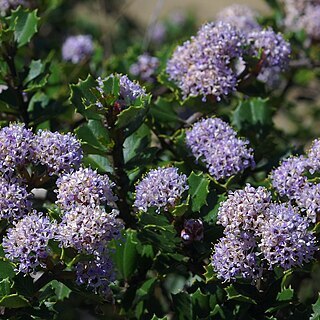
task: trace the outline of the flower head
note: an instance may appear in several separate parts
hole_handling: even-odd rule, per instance
[[[32,204],[31,200],[31,194],[27,192],[26,188],[22,186],[18,183],[14,181],[9,181],[1,177],[0,178],[0,219],[5,219],[14,220],[19,219],[26,215],[31,209]]]
[[[80,142],[75,136],[70,133],[62,134],[58,132],[54,132],[39,130],[33,142],[33,144],[35,151],[35,161],[40,164],[46,166],[48,171],[50,175],[57,174],[61,174],[67,172],[69,172],[73,169],[77,169],[80,165],[83,155]]]
[[[217,18],[218,21],[222,21],[236,27],[242,31],[249,32],[255,30],[260,30],[261,28],[257,21],[258,14],[248,6],[239,4],[233,4],[223,9],[218,13]]]
[[[201,219],[189,219],[184,222],[184,228],[181,232],[181,237],[184,242],[184,243],[189,244],[195,241],[201,241],[203,238],[203,231],[204,233],[203,223]]]
[[[159,62],[158,58],[151,56],[147,53],[145,53],[139,56],[138,57],[137,62],[131,65],[130,68],[130,73],[135,76],[139,76],[142,80],[148,82],[152,82],[154,81],[154,77],[156,70],[159,66]]]
[[[161,168],[150,170],[148,174],[136,185],[136,198],[134,204],[136,208],[145,212],[147,211],[149,207],[156,207],[158,212],[162,207],[164,210],[168,210],[169,207],[173,207],[176,203],[176,201],[180,198],[184,191],[188,189],[187,180],[186,175],[178,173],[178,169],[173,167],[167,168]]]
[[[63,214],[62,221],[59,226],[56,238],[61,244],[64,247],[72,247],[79,252],[90,254],[104,250],[108,242],[113,239],[118,239],[120,236],[120,232],[122,228],[122,224],[118,218],[117,220],[118,211],[113,209],[110,213],[105,211],[103,208],[99,207],[94,208],[85,206],[78,206]]]
[[[273,187],[278,191],[281,196],[286,196],[290,199],[301,191],[307,184],[307,177],[303,174],[310,168],[310,162],[307,158],[303,156],[293,157],[287,159],[282,162],[280,166],[272,171],[271,175],[271,179]]]
[[[253,152],[252,148],[248,148],[249,141],[238,139],[236,132],[226,123],[218,118],[210,118],[206,119],[203,119],[194,124],[193,128],[186,132],[186,142],[188,146],[197,160],[200,158],[206,165],[211,175],[217,180],[224,179],[240,172],[249,167],[254,166]]]
[[[76,64],[88,58],[92,55],[93,51],[93,46],[92,37],[88,35],[79,35],[75,36],[71,36],[66,39],[62,47],[62,54],[63,60],[67,61],[71,61],[72,63]]]
[[[115,202],[116,198],[112,191],[115,184],[111,182],[107,175],[102,175],[98,173],[90,168],[81,168],[76,171],[60,176],[57,181],[57,199],[56,203],[65,211],[80,205],[93,207],[103,205],[106,203],[110,206],[115,207]]]
[[[261,234],[261,241],[259,247],[265,258],[270,265],[270,269],[274,266],[280,266],[286,270],[298,266],[302,266],[302,264],[311,260],[316,250],[316,244],[314,235],[308,229],[308,223],[306,219],[300,216],[296,208],[288,204],[273,204],[267,209],[268,213],[267,212],[268,219],[260,226]]]
[[[262,187],[255,188],[247,184],[243,190],[237,190],[233,192],[229,192],[227,200],[222,203],[219,208],[217,224],[220,224],[226,228],[225,232],[228,233],[238,234],[242,231],[252,231],[254,232],[258,230],[265,213],[271,202],[271,193],[266,188]]]
[[[238,58],[242,55],[245,42],[244,37],[240,31],[230,25],[223,22],[209,23],[203,25],[195,36],[174,51],[172,58],[168,61],[166,70],[169,76],[169,79],[174,81],[182,91],[184,98],[191,96],[203,96],[204,101],[208,95],[213,95],[219,100],[221,96],[225,96],[234,91],[237,83],[236,74],[231,65],[232,60]]]
[[[17,222],[13,222],[14,227],[9,229],[7,234],[3,240],[3,248],[7,258],[18,265],[18,271],[25,273],[29,273],[35,271],[38,266],[46,267],[44,259],[45,260],[50,252],[48,245],[49,240],[54,238],[54,233],[56,229],[56,225],[40,212],[34,211]]]
[[[4,173],[9,171],[13,172],[17,167],[26,165],[29,161],[33,158],[34,150],[32,143],[34,136],[31,130],[25,128],[24,124],[15,124],[13,123],[8,126],[1,129],[0,132],[0,172]]]
[[[218,278],[222,279],[225,281],[230,281],[234,280],[238,277],[253,280],[261,278],[263,268],[259,266],[259,263],[257,255],[253,250],[256,246],[255,242],[252,237],[238,237],[229,233],[227,236],[221,238],[219,242],[214,247],[214,253],[212,257],[212,264],[214,269],[217,273]]]

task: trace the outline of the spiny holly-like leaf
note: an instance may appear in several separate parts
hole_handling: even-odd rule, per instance
[[[267,99],[256,98],[252,98],[247,100],[240,102],[233,114],[233,119],[232,123],[240,130],[247,130],[250,128],[259,128],[260,131],[262,127],[267,127],[272,125],[272,110],[268,103]]]
[[[291,286],[287,288],[282,290],[282,291],[278,293],[277,298],[278,301],[288,301],[292,300],[292,299],[294,295],[294,291],[291,287]]]
[[[0,301],[0,306],[8,308],[21,308],[26,307],[30,305],[29,301],[24,297],[20,295],[16,294],[10,294],[12,295],[7,295],[1,298]]]
[[[56,280],[52,280],[50,283],[50,286],[54,289],[57,300],[63,300],[68,298],[71,292],[71,291],[67,286],[60,282]]]
[[[191,296],[188,294],[184,292],[180,292],[180,293],[173,295],[172,296],[173,304],[177,317],[177,319],[181,320],[188,319],[194,319],[193,315],[192,304]]]
[[[10,294],[10,290],[11,284],[10,280],[7,278],[0,281],[0,297],[2,297]]]
[[[189,193],[191,197],[192,207],[192,211],[196,212],[200,210],[203,205],[207,204],[207,203],[206,199],[209,192],[209,188],[210,180],[207,178],[201,173],[195,174],[197,173],[192,172],[188,178],[189,192]]]
[[[10,21],[10,29],[14,30],[14,37],[19,47],[23,46],[29,42],[38,29],[38,23],[40,19],[37,15],[37,10],[31,12],[20,7],[17,10],[13,11],[11,16],[9,17]]]
[[[187,210],[188,210],[189,206],[190,194],[185,201],[180,204],[175,206],[171,213],[172,213],[172,215],[177,217],[180,216],[184,215]]]
[[[225,288],[225,289],[227,293],[227,296],[229,300],[235,300],[249,303],[253,304],[257,304],[253,299],[247,296],[241,294],[235,289],[233,285],[231,285]]]

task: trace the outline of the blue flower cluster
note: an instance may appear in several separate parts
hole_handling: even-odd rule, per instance
[[[145,53],[137,57],[137,62],[136,62],[130,66],[130,73],[135,76],[139,76],[141,80],[145,81],[146,82],[154,82],[155,78],[155,73],[157,69],[159,66],[159,59],[156,57],[151,56],[147,53]]]
[[[93,52],[93,44],[92,37],[89,35],[79,35],[75,36],[69,36],[65,41],[63,44],[62,49],[62,56],[63,60],[73,62],[71,63],[76,64],[86,59],[90,58]]]
[[[314,223],[318,220],[317,216],[320,211],[320,203],[319,198],[320,184],[317,183],[310,180],[307,175],[312,175],[320,171],[320,139],[314,140],[312,145],[306,156],[295,156],[284,160],[280,165],[272,171],[270,176],[273,186],[279,194],[280,196],[285,197],[299,206],[303,212],[305,212],[308,219]]]
[[[166,71],[170,80],[174,81],[181,90],[184,98],[190,97],[202,96],[204,101],[210,95],[215,97],[218,101],[223,97],[235,91],[237,86],[239,70],[236,66],[240,63],[245,64],[244,59],[246,55],[250,55],[262,59],[263,63],[261,70],[262,74],[271,68],[274,71],[279,70],[278,73],[287,67],[289,60],[290,52],[290,44],[283,39],[282,35],[274,33],[271,29],[263,30],[258,26],[254,13],[248,9],[241,6],[237,6],[226,9],[218,15],[218,22],[204,24],[195,36],[181,46],[177,47],[167,65]]]
[[[253,150],[248,147],[249,141],[239,139],[236,132],[225,122],[218,118],[209,118],[207,119],[203,119],[194,124],[192,129],[186,132],[186,144],[191,150],[196,159],[201,159],[206,165],[211,175],[217,180],[224,179],[240,172],[249,167],[253,167],[255,165],[253,157]]]
[[[188,188],[186,175],[178,173],[178,169],[174,167],[167,168],[161,168],[150,170],[146,176],[137,184],[135,189],[136,195],[134,205],[137,209],[146,212],[150,206],[157,208],[157,213],[162,208],[167,211],[170,207],[174,207],[183,194]]]
[[[212,259],[212,264],[219,278],[228,281],[235,280],[238,276],[253,281],[261,278],[265,264],[269,265],[269,269],[279,266],[285,270],[302,265],[303,263],[311,261],[317,248],[314,234],[309,229],[309,222],[299,214],[298,209],[287,203],[279,204],[271,202],[271,194],[263,187],[254,188],[248,184],[244,189],[229,193],[227,200],[220,206],[218,214],[218,223],[224,226],[224,235],[214,247],[214,253]]]

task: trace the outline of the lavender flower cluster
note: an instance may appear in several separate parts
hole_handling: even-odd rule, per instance
[[[100,94],[103,101],[105,98],[104,86],[104,82],[109,78],[116,77],[119,81],[120,86],[120,90],[119,97],[117,101],[117,104],[121,109],[134,104],[137,99],[141,98],[146,97],[146,93],[145,89],[141,87],[139,83],[130,80],[127,75],[123,75],[115,73],[104,79],[98,78],[97,81],[98,85],[96,88]],[[96,105],[100,108],[102,108],[104,104],[100,101],[97,101]]]
[[[224,179],[240,172],[249,167],[253,167],[255,165],[253,157],[253,150],[247,147],[249,143],[248,141],[237,138],[237,133],[225,122],[218,118],[210,118],[206,119],[203,119],[193,125],[192,129],[186,132],[186,144],[191,150],[197,161],[200,158],[206,165],[211,175],[217,180]]]
[[[304,0],[282,0],[284,7],[285,17],[284,24],[288,30],[295,31],[304,30],[308,36],[312,39],[316,40],[320,40],[320,2],[317,0],[306,1]]]
[[[45,268],[46,266],[45,259],[49,256],[50,252],[48,245],[49,241],[55,237],[56,224],[51,222],[49,219],[40,212],[33,211],[17,222],[13,222],[13,227],[8,230],[7,234],[3,239],[2,245],[8,259],[18,264],[18,271],[25,273],[30,273],[35,271],[38,266]]]
[[[117,198],[113,193],[112,189],[115,184],[105,175],[101,175],[89,168],[84,168],[80,167],[77,171],[63,175],[57,181],[57,199],[56,204],[60,207],[63,212],[62,220],[57,229],[57,233],[55,238],[59,241],[61,246],[74,248],[77,252],[92,255],[92,260],[78,263],[75,268],[77,276],[76,283],[85,285],[106,297],[110,294],[109,283],[114,280],[113,265],[108,252],[107,246],[111,239],[120,239],[120,232],[123,226],[121,222],[117,217],[119,212],[116,208],[116,202]]]
[[[65,41],[63,44],[62,49],[62,56],[63,60],[73,62],[71,63],[76,64],[86,59],[90,58],[93,52],[93,44],[92,37],[89,35],[79,35],[75,36],[69,36]]]
[[[235,91],[238,83],[238,68],[236,67],[239,62],[245,63],[244,59],[248,55],[263,59],[262,74],[270,70],[279,72],[287,68],[290,54],[290,45],[283,39],[282,35],[274,33],[271,29],[266,30],[262,30],[257,23],[254,12],[246,7],[237,5],[225,9],[219,14],[217,23],[208,23],[203,25],[195,36],[181,46],[177,47],[167,65],[166,71],[170,80],[174,81],[181,90],[183,94],[183,98],[201,96],[205,102],[207,96],[213,95],[218,101],[223,97]],[[267,79],[265,74],[261,79]],[[263,56],[259,57],[262,50]]]
[[[273,186],[279,194],[280,196],[285,197],[296,204],[305,212],[308,219],[313,223],[317,221],[320,210],[319,192],[320,184],[313,182],[308,179],[308,174],[312,175],[320,171],[320,139],[314,140],[312,145],[306,156],[297,156],[286,159],[276,168],[272,171],[270,176]]]
[[[142,81],[153,83],[155,79],[155,73],[157,69],[159,66],[159,59],[156,57],[151,56],[147,53],[145,53],[137,57],[137,62],[136,62],[130,66],[130,73],[135,76],[139,76]]]
[[[220,207],[218,213],[218,223],[224,226],[224,235],[214,247],[214,253],[212,257],[212,264],[218,277],[226,281],[231,281],[239,277],[254,281],[262,277],[265,266],[269,266],[269,270],[278,265],[285,270],[299,266],[312,260],[313,256],[317,249],[315,237],[309,229],[309,222],[299,214],[298,209],[287,203],[280,204],[271,202],[271,193],[264,187],[254,188],[248,184],[244,189],[229,193],[227,200]]]
[[[149,207],[157,207],[156,211],[159,212],[161,208],[167,211],[170,207],[174,207],[177,202],[181,197],[184,191],[188,190],[187,179],[186,175],[178,173],[178,169],[173,167],[161,168],[150,170],[146,176],[137,184],[135,189],[136,195],[134,205],[137,209],[146,212]]]

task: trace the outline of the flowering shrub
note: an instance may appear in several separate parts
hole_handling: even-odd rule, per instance
[[[319,277],[320,183],[319,95],[320,71],[320,1],[269,0],[270,10],[265,16],[245,6],[235,4],[215,13],[211,21],[197,25],[195,18],[183,12],[173,12],[163,20],[154,20],[146,31],[128,15],[118,1],[0,1],[0,319],[227,319],[320,319]]]

